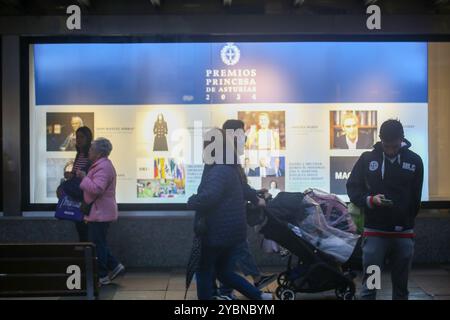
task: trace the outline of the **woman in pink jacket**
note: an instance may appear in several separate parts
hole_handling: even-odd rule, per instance
[[[108,139],[102,138],[98,138],[92,142],[89,152],[89,159],[92,163],[88,173],[78,170],[76,175],[82,179],[80,187],[83,192],[85,202],[91,205],[90,214],[84,218],[88,224],[89,240],[95,244],[98,259],[100,284],[104,285],[108,284],[126,268],[112,255],[107,244],[107,233],[110,223],[117,220],[118,216],[118,210],[115,198],[116,178],[116,172],[112,163],[108,158],[112,148],[112,144]]]

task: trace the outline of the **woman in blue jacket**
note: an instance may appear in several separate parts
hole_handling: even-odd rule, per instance
[[[227,286],[236,290],[250,299],[258,300],[263,299],[272,299],[272,294],[263,293],[244,278],[236,273],[232,257],[234,252],[241,244],[247,240],[246,201],[250,201],[255,204],[264,205],[264,200],[258,198],[255,191],[249,187],[246,181],[244,172],[237,159],[239,153],[236,149],[236,143],[232,144],[234,157],[233,161],[226,162],[225,133],[219,129],[212,129],[223,137],[224,143],[223,161],[216,161],[205,166],[197,194],[192,195],[188,201],[189,208],[196,210],[196,221],[202,214],[206,224],[206,230],[202,236],[202,245],[200,267],[196,275],[197,283],[197,292],[199,300],[208,300],[213,298],[215,294],[215,283],[216,279]]]

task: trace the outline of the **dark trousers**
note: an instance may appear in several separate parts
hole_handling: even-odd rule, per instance
[[[100,278],[107,276],[109,272],[117,267],[119,263],[117,259],[112,255],[110,250],[107,244],[107,233],[110,223],[108,222],[89,222],[88,225],[89,237],[89,241],[93,242],[96,246],[96,251],[98,262],[98,272]]]
[[[247,280],[239,275],[235,271],[235,262],[233,259],[234,252],[238,246],[228,247],[213,247],[203,246],[201,255],[200,268],[196,274],[197,284],[197,294],[199,300],[210,300],[215,294],[216,289],[215,282],[217,279],[228,287],[236,290],[248,298],[254,300],[261,300],[261,291],[248,282]]]
[[[77,231],[79,242],[87,242],[89,241],[88,226],[85,222],[75,222],[75,226]]]

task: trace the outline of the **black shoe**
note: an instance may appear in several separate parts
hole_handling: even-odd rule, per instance
[[[276,280],[277,276],[276,274],[271,274],[273,275],[262,276],[260,280],[259,281],[254,283],[255,287],[256,287],[259,289],[261,289],[267,286],[271,283]]]

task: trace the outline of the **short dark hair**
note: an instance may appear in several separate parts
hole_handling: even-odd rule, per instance
[[[389,119],[382,124],[380,128],[380,136],[381,140],[389,142],[395,141],[395,140],[404,138],[404,130],[402,125],[400,121],[398,120],[393,119]]]
[[[242,129],[244,130],[245,125],[243,121],[241,120],[233,119],[229,119],[224,122],[222,128],[224,130],[232,129],[233,130]]]

